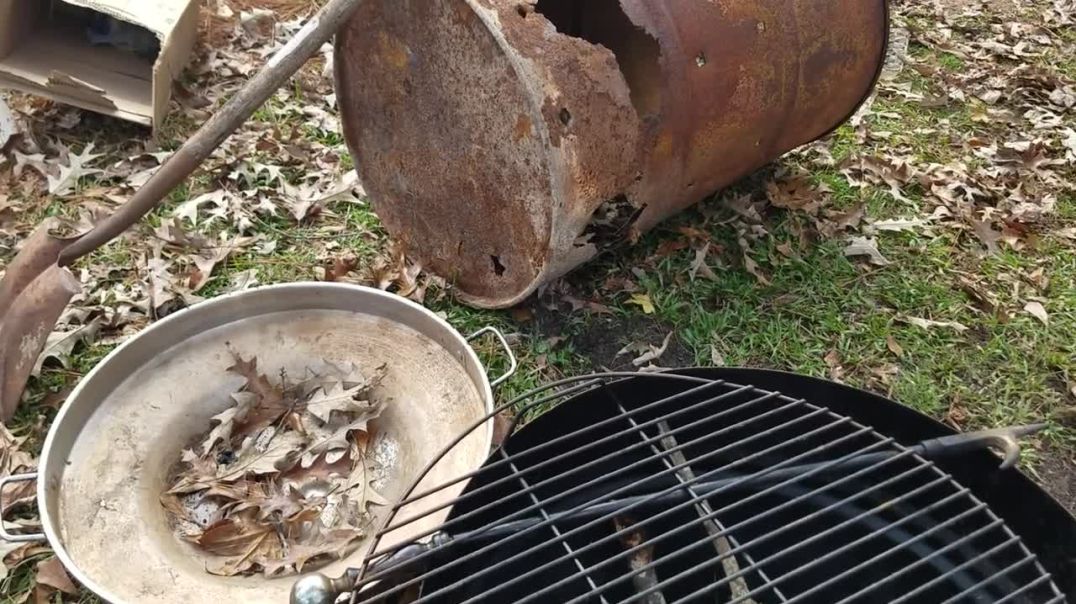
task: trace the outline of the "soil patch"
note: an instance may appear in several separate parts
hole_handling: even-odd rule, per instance
[[[1046,451],[1041,463],[1035,468],[1041,480],[1041,485],[1071,513],[1076,515],[1076,461],[1071,453],[1063,450],[1051,449]]]
[[[648,345],[660,348],[668,333],[676,331],[671,325],[637,316],[626,317],[612,316],[600,316],[591,320],[572,340],[576,351],[590,362],[594,370],[633,371],[637,369],[631,361],[642,353],[633,350],[621,355],[616,354],[627,346],[634,344]],[[666,368],[690,367],[696,365],[695,356],[678,335],[674,332],[663,355],[654,361],[655,365]]]

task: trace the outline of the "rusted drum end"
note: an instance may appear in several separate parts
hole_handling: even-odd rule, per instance
[[[636,0],[366,0],[338,36],[336,52],[337,91],[345,136],[375,208],[385,225],[426,268],[449,279],[468,303],[488,307],[507,307],[613,244],[633,237],[786,152],[835,128],[867,97],[883,61],[888,21],[885,0],[690,0],[663,2]]]
[[[555,242],[552,233],[577,233],[590,217],[586,207],[621,192],[634,177],[637,123],[625,86],[612,53],[558,33],[546,20],[510,12],[513,24],[502,23],[499,11],[469,0],[431,0],[420,2],[368,0],[337,37],[336,66],[338,96],[346,138],[374,207],[387,229],[432,271],[448,278],[471,304],[490,307],[508,306],[522,300],[554,271],[563,272],[592,256],[597,250],[572,236]]]

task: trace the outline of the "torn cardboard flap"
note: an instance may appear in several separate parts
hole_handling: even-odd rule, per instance
[[[196,40],[199,3],[195,0],[0,0],[0,87],[20,90],[97,112],[146,125],[159,126],[167,113],[172,83],[186,65]],[[133,46],[114,42],[131,31],[152,43],[152,52],[137,52]],[[95,30],[104,27],[104,36]]]
[[[110,15],[116,19],[141,26],[156,34],[163,42],[181,20],[187,8],[188,2],[169,0],[62,0],[66,3]]]

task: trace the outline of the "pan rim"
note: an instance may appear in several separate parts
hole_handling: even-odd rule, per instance
[[[456,328],[431,310],[413,301],[382,290],[356,284],[304,281],[262,286],[222,295],[188,307],[152,324],[113,349],[84,376],[73,390],[53,421],[45,440],[39,462],[36,495],[39,516],[45,538],[63,565],[77,582],[107,602],[120,603],[125,601],[110,590],[85,574],[69,554],[56,524],[59,519],[52,515],[47,504],[50,495],[62,487],[60,483],[51,484],[47,477],[47,470],[57,463],[65,462],[52,459],[57,455],[55,443],[61,428],[72,421],[67,417],[74,412],[75,402],[97,377],[127,349],[193,315],[211,313],[217,308],[247,297],[264,296],[273,292],[311,290],[317,292],[333,291],[344,294],[352,293],[370,297],[387,304],[396,305],[417,313],[447,335],[458,345],[463,358],[458,358],[461,365],[480,369],[481,379],[471,379],[482,398],[487,415],[493,412],[494,402],[491,383],[485,366],[467,340]],[[487,442],[487,450],[492,442],[493,426],[487,421],[483,440]],[[84,426],[80,426],[75,433],[80,434]]]

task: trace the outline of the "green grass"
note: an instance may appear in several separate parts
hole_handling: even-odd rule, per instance
[[[575,297],[604,304],[610,312],[573,311],[559,294],[547,294],[511,311],[475,310],[456,301],[451,294],[431,287],[424,303],[466,335],[492,325],[507,334],[520,363],[517,373],[495,393],[502,402],[556,379],[631,365],[615,351],[634,342],[657,345],[670,330],[676,333],[669,351],[656,363],[663,366],[710,365],[716,354],[726,365],[774,368],[841,380],[883,394],[937,418],[960,420],[962,429],[1049,421],[1047,434],[1027,451],[1028,469],[1050,451],[1076,452],[1076,431],[1053,420],[1060,411],[1076,405],[1068,390],[1076,371],[1076,245],[1044,230],[1036,243],[1018,251],[1003,245],[999,254],[987,255],[973,234],[948,228],[877,235],[879,248],[891,263],[881,268],[843,255],[844,233],[801,246],[799,232],[813,230],[813,218],[793,212],[769,211],[762,225],[771,235],[753,243],[752,257],[771,283],[764,285],[744,269],[730,213],[715,199],[658,227],[635,245],[608,253],[564,280]],[[970,96],[964,103],[948,99],[944,82],[974,67],[974,59],[912,43],[910,54],[936,76],[905,68],[899,81],[930,101],[924,105],[893,94],[880,94],[866,123],[874,132],[889,131],[892,138],[866,140],[849,124],[841,125],[828,142],[837,166],[821,168],[793,155],[778,162],[792,170],[805,169],[814,183],[829,189],[825,211],[847,211],[862,204],[868,221],[921,215],[931,210],[916,182],[904,187],[905,200],[896,199],[886,187],[855,187],[841,171],[846,161],[860,155],[907,155],[916,163],[978,162],[963,148],[969,137],[990,136],[999,125],[974,121],[983,104]],[[278,216],[257,216],[252,231],[277,241],[276,251],[265,256],[247,248],[221,264],[199,296],[212,297],[226,291],[234,274],[254,268],[262,285],[314,279],[317,267],[340,256],[356,256],[361,273],[386,251],[389,239],[369,205],[336,203],[321,217],[298,226],[283,206]],[[55,410],[40,404],[51,394],[72,386],[112,349],[107,344],[78,349],[68,369],[51,366],[31,382],[27,401],[10,424],[15,433],[32,435],[27,448],[38,452]],[[340,156],[339,171],[353,166],[341,135],[312,126],[290,107],[274,98],[252,117],[283,135],[330,147]],[[105,278],[125,283],[137,279],[143,245],[118,240],[83,261],[86,267],[115,267]],[[201,172],[174,191],[147,219],[142,234],[168,220],[177,205],[217,187],[236,187],[223,173]],[[659,258],[659,247],[682,237],[678,227],[702,228],[712,240],[709,262],[718,279],[687,277],[695,253],[690,247]],[[1046,326],[1022,310],[1033,285],[1027,276],[1042,267],[1051,285],[1038,293],[1051,319]],[[159,132],[160,147],[173,150],[198,125],[176,112]],[[1076,79],[1076,58],[1057,47],[1037,62],[1068,83]],[[508,369],[506,355],[491,337],[472,343],[494,378]],[[33,588],[33,559],[17,567],[0,585],[0,594],[22,594]],[[62,200],[31,204],[29,219],[75,215],[76,205]],[[602,286],[609,280],[632,283],[655,302],[652,316],[628,302],[630,293]],[[998,299],[1000,312],[985,312],[960,285],[969,276]],[[1060,190],[1054,227],[1076,226],[1076,194]],[[768,168],[737,186],[735,192],[762,198]],[[924,329],[906,322],[908,317],[961,323],[967,331],[943,327]],[[137,135],[120,126],[102,133],[106,140],[127,140]],[[282,171],[289,183],[298,184],[307,175],[300,165]],[[1056,35],[1069,48],[1076,43],[1076,32],[1061,29]],[[72,136],[99,134],[92,119]],[[255,153],[252,160],[274,165],[279,159]],[[913,28],[922,31],[935,24],[913,19]],[[786,258],[777,247],[789,246],[798,257]],[[214,237],[223,225],[216,224],[203,233]],[[972,19],[963,21],[964,27],[987,26]]]
[[[952,72],[959,72],[966,67],[965,61],[953,54],[943,52],[938,54],[938,64],[945,69]]]
[[[941,417],[955,404],[969,411],[968,428],[1041,421],[1069,403],[1058,379],[1066,373],[1076,376],[1076,349],[1070,335],[1076,332],[1076,258],[1071,249],[1057,248],[1042,250],[1056,260],[1049,265],[1054,286],[1048,294],[1051,325],[1046,327],[1014,305],[1007,309],[1013,314],[1005,320],[978,310],[956,281],[974,252],[948,236],[930,239],[904,234],[881,234],[878,244],[893,264],[885,267],[868,267],[843,255],[839,242],[828,242],[799,252],[802,259],[786,259],[773,251],[781,241],[795,244],[785,229],[793,218],[778,216],[768,226],[774,234],[772,242],[758,246],[754,255],[773,283],[762,287],[753,276],[738,268],[719,273],[719,280],[677,280],[687,272],[693,253],[687,249],[647,270],[641,283],[656,304],[656,320],[675,327],[700,364],[709,364],[714,345],[729,365],[779,368],[821,376],[830,374],[825,355],[836,349],[847,382],[882,392],[924,412]],[[1029,256],[1007,253],[978,261],[987,288],[997,292],[1004,304],[1008,280],[1034,262]],[[654,236],[642,248],[623,257],[608,259],[607,271],[624,277],[653,253],[662,236]],[[947,328],[922,329],[899,320],[904,316],[958,322],[970,328],[963,333]],[[732,250],[735,243],[725,226],[711,227],[713,239]],[[1074,443],[1071,433],[1056,428],[1050,435],[1058,443]],[[704,220],[700,213],[690,212],[675,223],[697,225]],[[890,336],[904,352],[899,358],[886,344]],[[736,265],[735,253],[723,259],[730,265]],[[621,312],[633,312],[631,307],[618,305]]]

